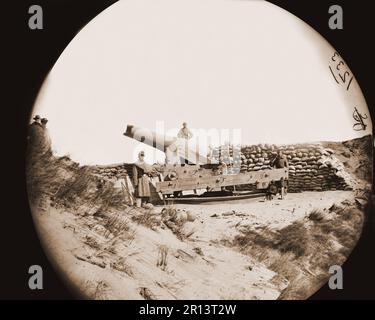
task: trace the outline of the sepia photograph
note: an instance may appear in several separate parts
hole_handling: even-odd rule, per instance
[[[45,253],[66,284],[78,292],[79,298],[102,300],[307,300],[328,282],[334,271],[345,263],[361,237],[366,222],[365,211],[371,195],[373,179],[373,131],[370,112],[360,86],[346,61],[321,35],[304,22],[284,9],[262,0],[129,0],[116,2],[90,21],[67,46],[44,81],[30,116],[27,140],[26,169],[27,192],[33,220]]]

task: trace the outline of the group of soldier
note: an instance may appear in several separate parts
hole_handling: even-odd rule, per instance
[[[28,162],[34,162],[38,158],[44,155],[52,155],[51,146],[51,142],[48,133],[47,127],[48,119],[42,118],[38,115],[34,116],[33,121],[29,126],[28,135]]]

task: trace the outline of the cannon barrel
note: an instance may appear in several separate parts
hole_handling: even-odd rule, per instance
[[[124,134],[126,136],[133,139],[146,144],[163,152],[166,153],[167,163],[172,163],[175,161],[170,159],[175,158],[184,159],[193,164],[207,164],[207,157],[200,154],[199,150],[197,150],[197,146],[194,148],[189,147],[189,143],[187,140],[158,134],[148,129],[143,128],[132,125],[128,125]]]

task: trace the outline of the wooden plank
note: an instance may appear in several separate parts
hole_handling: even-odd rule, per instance
[[[272,181],[279,181],[281,178],[288,179],[288,169],[275,169],[273,170],[265,170],[253,172],[242,173],[234,175],[202,176],[194,176],[189,178],[179,179],[172,181],[165,181],[157,183],[156,186],[157,191],[169,194],[175,191],[183,191],[196,189],[215,188],[238,185],[262,183],[268,184]]]

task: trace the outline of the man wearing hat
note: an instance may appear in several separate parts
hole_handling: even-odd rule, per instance
[[[271,163],[273,168],[279,169],[286,168],[286,169],[289,168],[289,165],[287,157],[285,156],[281,150],[279,150],[277,155],[275,159]],[[280,192],[281,199],[284,199],[285,195],[285,191],[287,186],[287,182],[282,178],[279,182]]]
[[[51,147],[51,141],[49,137],[48,132],[46,125],[48,121],[46,118],[41,119],[40,115],[36,115],[33,120],[29,127],[28,144],[28,156],[30,161],[34,162],[41,156],[47,153],[52,154]]]
[[[151,194],[150,189],[150,178],[152,175],[153,169],[150,165],[146,163],[144,159],[145,155],[144,151],[140,151],[138,155],[138,160],[134,164],[132,169],[133,177],[133,182],[135,190],[135,196],[139,199],[141,199],[141,205],[149,202]]]
[[[34,120],[32,124],[40,124],[41,122],[41,117],[39,115],[35,115],[33,119]]]
[[[28,138],[28,149],[27,151],[28,155],[28,159],[30,162],[34,162],[39,158],[42,144],[42,142],[44,139],[44,131],[43,127],[41,123],[41,118],[39,115],[35,115],[33,119],[33,122],[29,125]]]
[[[181,139],[184,139],[185,141],[183,148],[184,148],[184,152],[185,156],[180,158],[180,162],[183,163],[187,164],[189,163],[187,159],[189,153],[188,140],[190,140],[193,136],[193,135],[189,129],[188,130],[187,124],[185,121],[182,125],[182,127],[179,131],[177,137]]]
[[[48,124],[48,119],[44,118],[42,118],[40,122],[43,128],[46,128],[47,122]]]
[[[41,121],[41,125],[43,129],[43,147],[41,152],[43,153],[43,154],[47,152],[51,153],[51,141],[50,137],[48,133],[47,127],[48,119],[44,118],[42,118]]]
[[[184,122],[181,129],[179,131],[177,137],[180,138],[184,139],[189,140],[193,137],[193,135],[189,129],[188,130],[187,124],[188,123]]]
[[[30,129],[31,128],[35,126],[38,127],[42,127],[41,121],[41,117],[39,115],[35,115],[33,119],[33,121],[30,125]]]

